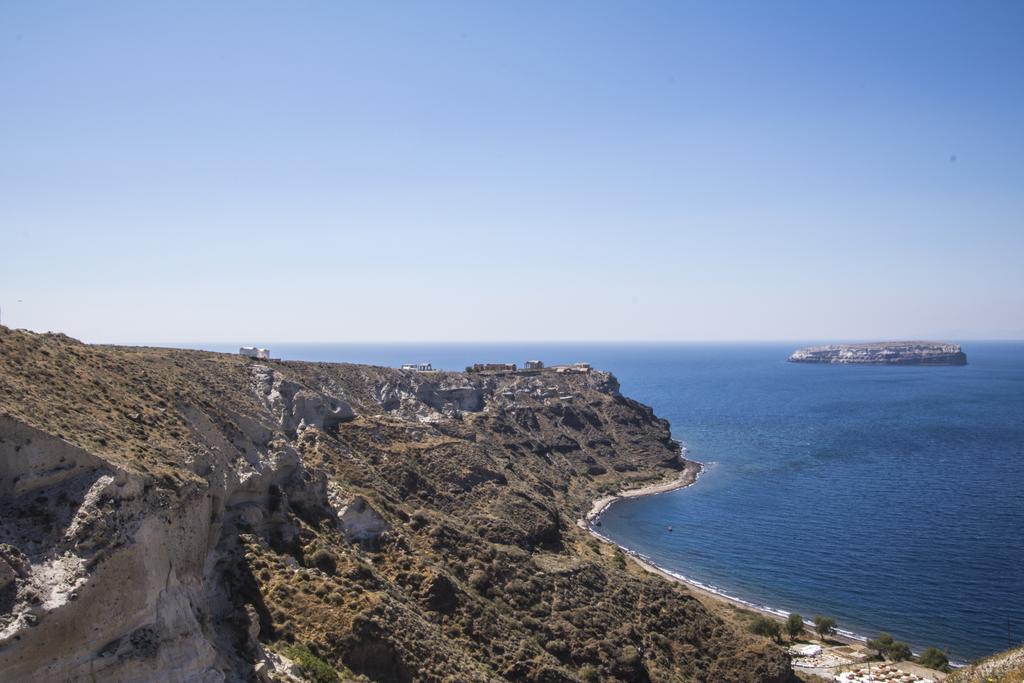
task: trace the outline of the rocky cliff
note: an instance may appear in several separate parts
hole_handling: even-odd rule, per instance
[[[788,358],[789,362],[844,364],[934,365],[966,365],[966,356],[959,345],[942,343],[912,341],[914,342],[893,342],[858,344],[838,344],[803,348],[796,351]]]
[[[954,672],[946,679],[946,683],[1024,683],[1024,646],[1013,649],[990,656]]]
[[[790,674],[788,658],[770,643],[741,633],[682,588],[645,573],[574,525],[591,499],[614,488],[649,482],[675,473],[683,464],[666,422],[620,393],[614,377],[603,372],[476,375],[410,372],[356,365],[261,361],[205,352],[84,345],[63,335],[39,335],[0,327],[0,681],[18,681],[523,680],[784,681]]]

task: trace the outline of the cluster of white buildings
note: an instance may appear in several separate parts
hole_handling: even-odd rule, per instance
[[[514,372],[518,370],[517,365],[513,363],[477,363],[467,368],[467,372]],[[238,355],[258,360],[270,360],[270,349],[250,346],[248,347],[240,347]],[[591,372],[591,364],[583,362],[578,362],[571,365],[564,365],[552,366],[551,369],[558,373],[575,372]],[[405,363],[400,368],[405,371],[424,372],[431,372],[435,371],[431,363],[427,362],[420,363]],[[523,365],[523,371],[533,371],[542,370],[546,367],[544,362],[540,360],[526,360]]]
[[[402,370],[422,372],[430,372],[434,370],[431,363],[420,363],[416,364],[403,364],[401,367]]]
[[[553,369],[559,373],[569,373],[573,372],[586,373],[591,371],[591,364],[583,362],[578,362],[571,365],[554,366]]]
[[[477,363],[467,368],[467,372],[514,372],[518,369],[515,363]]]
[[[476,363],[465,368],[468,373],[504,373],[521,371],[515,363]],[[578,362],[570,365],[561,365],[551,366],[551,370],[560,373],[584,373],[592,371],[591,364],[583,362]],[[420,372],[431,372],[435,370],[430,363],[420,363],[416,364],[408,363],[401,366],[401,370]],[[522,367],[522,371],[538,371],[547,368],[542,360],[526,360]]]
[[[470,372],[514,372],[518,370],[517,365],[513,363],[478,363],[466,369]],[[239,348],[239,356],[260,360],[270,360],[270,349],[251,346]],[[572,372],[591,372],[591,364],[583,362],[578,362],[571,365],[564,365],[552,366],[552,370],[559,373]],[[432,364],[428,362],[408,363],[401,366],[401,370],[419,372],[434,372]],[[546,367],[544,362],[540,360],[526,360],[523,365],[523,371],[533,371],[542,370]]]

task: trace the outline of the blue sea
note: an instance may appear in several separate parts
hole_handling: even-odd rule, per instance
[[[844,630],[871,636],[884,629],[918,650],[930,645],[949,650],[953,659],[970,660],[1024,641],[1024,343],[966,342],[967,367],[824,366],[785,363],[792,344],[646,345],[278,345],[273,355],[288,359],[359,362],[393,366],[426,360],[443,369],[461,369],[474,362],[542,359],[549,363],[585,360],[617,374],[624,393],[649,405],[671,422],[673,434],[707,470],[692,488],[616,503],[603,515],[601,532],[664,568],[751,603],[784,611],[833,615]],[[215,350],[238,350],[227,346],[198,345]]]

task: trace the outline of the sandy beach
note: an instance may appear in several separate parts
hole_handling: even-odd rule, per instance
[[[703,464],[696,461],[687,460],[683,469],[676,478],[635,489],[630,489],[596,499],[593,503],[591,509],[586,516],[584,521],[589,522],[594,520],[610,505],[617,500],[625,498],[633,498],[663,493],[687,487],[696,482],[703,469]],[[584,528],[589,528],[585,523]]]

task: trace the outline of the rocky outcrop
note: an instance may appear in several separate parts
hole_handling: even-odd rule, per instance
[[[329,430],[336,429],[340,423],[352,419],[355,415],[350,404],[342,397],[328,396],[288,380],[265,365],[255,365],[252,369],[254,389],[267,407],[278,417],[281,430],[287,434],[294,435],[300,426],[313,426]]]
[[[1019,647],[988,657],[956,671],[946,678],[947,683],[1019,683],[1024,680],[1024,647]]]
[[[67,442],[4,415],[0,415],[0,500],[29,493],[37,489],[56,487],[69,480],[104,469],[107,465],[103,460]]]
[[[433,375],[402,373],[383,382],[375,388],[375,397],[380,406],[388,412],[395,412],[407,418],[422,421],[435,421],[459,415],[465,412],[480,412],[484,407],[484,389],[466,380],[449,378],[433,379]]]
[[[798,363],[859,364],[913,365],[966,365],[966,356],[959,345],[929,342],[886,342],[863,344],[838,344],[803,348],[794,352],[787,360]]]
[[[386,681],[785,680],[789,661],[781,651],[738,631],[681,588],[615,562],[611,548],[596,548],[574,523],[601,489],[627,487],[656,479],[680,466],[680,449],[654,411],[620,395],[615,377],[603,372],[506,374],[413,373],[363,366],[259,361],[203,352],[87,346],[59,335],[37,335],[0,328],[0,681],[296,681],[315,670]]]
[[[196,488],[173,498],[146,486],[144,478],[118,469],[81,467],[75,476],[34,480],[32,489],[5,499],[0,512],[0,535],[6,543],[5,562],[15,553],[19,565],[15,580],[4,589],[4,614],[0,615],[0,679],[9,680],[219,681],[225,679],[215,666],[218,655],[214,644],[204,634],[194,606],[204,604],[203,569],[210,540],[210,499]],[[37,450],[66,451],[68,445],[37,435],[32,440]],[[31,432],[31,428],[6,421],[4,434]],[[9,477],[20,459],[4,453]],[[15,484],[26,479],[14,474]]]
[[[341,530],[347,541],[354,542],[375,543],[389,529],[386,521],[369,503],[365,498],[357,495],[350,499],[342,501],[332,500],[332,506],[336,513]]]

